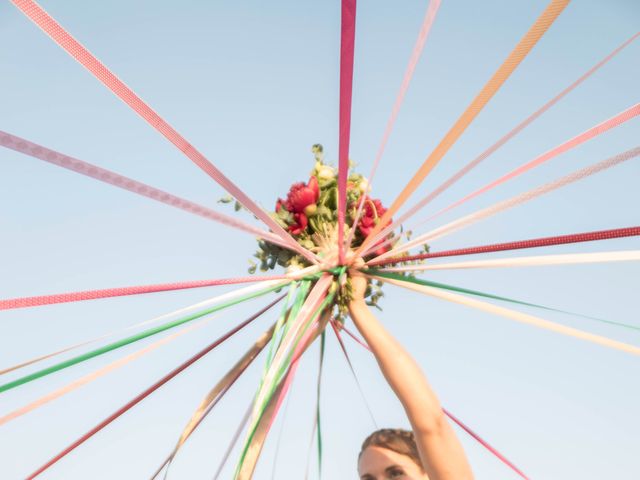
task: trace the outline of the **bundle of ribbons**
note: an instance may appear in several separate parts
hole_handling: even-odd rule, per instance
[[[27,476],[35,478],[236,333],[281,302],[273,323],[205,396],[153,477],[166,475],[174,458],[194,431],[260,353],[265,351],[261,377],[256,393],[216,472],[217,479],[237,441],[245,431],[234,473],[235,479],[251,479],[266,437],[291,386],[301,357],[317,339],[324,353],[325,331],[330,325],[347,356],[340,332],[346,332],[366,349],[367,345],[348,329],[346,304],[350,301],[349,273],[357,259],[364,259],[365,264],[357,269],[370,280],[369,302],[377,306],[381,284],[390,284],[634,355],[640,354],[639,347],[562,325],[511,307],[524,307],[558,312],[637,331],[637,326],[567,311],[528,301],[418,278],[417,273],[443,269],[493,268],[631,261],[640,260],[640,250],[496,258],[433,264],[432,259],[590,242],[640,235],[640,226],[567,234],[431,252],[426,245],[491,216],[608,169],[639,158],[640,150],[637,146],[528,191],[462,217],[410,239],[398,233],[400,226],[503,146],[632,43],[640,33],[632,36],[401,215],[395,216],[568,5],[568,0],[552,0],[426,159],[388,208],[370,195],[375,174],[440,5],[440,0],[431,0],[368,178],[350,171],[349,154],[356,15],[356,0],[342,0],[340,59],[339,144],[337,169],[325,163],[321,145],[312,147],[316,162],[309,179],[293,185],[285,198],[278,199],[273,213],[264,210],[149,106],[33,0],[12,0],[15,6],[116,95],[229,193],[229,199],[264,223],[266,230],[106,169],[5,132],[0,132],[1,146],[239,230],[258,238],[257,263],[250,268],[251,276],[92,290],[0,300],[0,311],[119,296],[248,283],[253,284],[138,324],[30,359],[0,370],[0,376],[45,362],[44,367],[0,384],[0,394],[157,334],[174,329],[171,334],[0,417],[0,427],[100,377],[114,371],[210,321],[216,313],[240,303],[276,292],[277,298],[154,383]],[[636,104],[576,135],[417,223],[416,228],[508,181],[640,115],[640,104]],[[525,474],[448,410],[444,413],[523,479]],[[284,272],[270,275],[253,275],[259,267],[262,272],[281,267]],[[319,412],[316,418],[319,456],[321,452]]]

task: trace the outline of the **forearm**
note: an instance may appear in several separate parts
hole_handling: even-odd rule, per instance
[[[414,431],[431,431],[441,428],[444,419],[442,409],[438,399],[416,362],[385,328],[363,302],[353,302],[350,306],[351,318],[373,352],[383,374],[392,389],[402,404]]]

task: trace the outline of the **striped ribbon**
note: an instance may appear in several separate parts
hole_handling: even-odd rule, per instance
[[[130,107],[190,159],[195,164],[220,185],[265,224],[293,250],[299,253],[312,262],[317,263],[316,256],[300,245],[272,218],[201,153],[152,109],[82,45],[75,39],[38,4],[32,0],[11,0],[14,5],[48,35],[70,55],[82,65],[119,98]]]
[[[0,131],[0,145],[26,155],[72,171],[128,191],[205,218],[209,219],[254,235],[282,246],[285,245],[281,238],[271,233],[231,217],[190,201],[117,173],[50,149],[20,137]]]
[[[494,268],[502,268],[536,266],[583,264],[610,262],[636,261],[640,260],[640,250],[635,250],[631,251],[624,251],[604,252],[534,256],[507,258],[462,262],[448,263],[432,265],[416,265],[388,268],[384,269],[385,272],[408,272],[457,269]]]
[[[596,72],[636,39],[640,36],[640,32],[637,32],[597,63],[571,84],[520,123],[452,176],[431,192],[379,234],[373,239],[373,243],[382,238],[388,233],[392,231],[436,198],[504,145],[522,131],[574,89]]]
[[[27,477],[27,480],[31,480],[38,476],[67,455],[72,451],[150,395],[183,371],[199,360],[229,338],[256,319],[277,303],[280,298],[274,301],[246,320],[235,327],[174,369],[160,379],[135,397],[101,422],[64,449]]]
[[[339,124],[339,159],[338,182],[338,247],[340,264],[344,264],[345,259],[344,236],[344,227],[346,210],[347,184],[349,165],[349,154],[353,79],[355,31],[356,23],[356,0],[341,0],[341,35],[340,58],[340,75]]]
[[[215,317],[211,317],[192,325],[189,325],[174,333],[132,353],[74,381],[62,387],[51,392],[36,400],[5,415],[0,418],[0,426],[37,409],[45,405],[50,402],[76,390],[81,387],[118,369],[148,354],[162,346],[193,330],[203,326]]]
[[[398,114],[407,92],[430,31],[441,3],[441,0],[431,0],[425,14],[419,34],[415,44],[399,91],[394,104],[383,135],[382,140],[373,163],[368,179],[370,189],[377,169],[395,124]],[[364,206],[365,195],[363,193],[346,243],[347,249],[350,246]]]
[[[552,0],[547,7],[503,63],[498,69],[424,162],[416,173],[401,192],[357,251],[356,255],[361,255],[364,250],[371,245],[373,240],[392,217],[420,185],[426,177],[456,142],[475,118],[528,54],[568,4],[570,0]]]
[[[509,242],[455,249],[437,252],[431,252],[422,254],[378,260],[377,258],[368,263],[371,266],[379,266],[403,262],[408,262],[433,258],[454,256],[473,255],[483,253],[553,246],[558,245],[622,238],[633,236],[640,236],[640,226],[628,227],[564,235],[545,237]]]
[[[415,246],[423,244],[430,240],[441,238],[481,220],[560,188],[635,158],[640,154],[640,147],[634,148],[592,165],[576,171],[557,180],[546,184],[468,215],[424,234],[379,256],[377,260],[388,258]]]
[[[461,295],[451,292],[406,281],[400,281],[379,277],[375,277],[385,282],[404,288],[474,308],[526,324],[578,339],[635,355],[640,355],[640,348],[633,345],[628,344],[559,324],[534,316]]]

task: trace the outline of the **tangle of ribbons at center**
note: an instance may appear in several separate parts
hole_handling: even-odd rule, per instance
[[[28,475],[29,480],[39,476],[228,339],[282,303],[274,321],[203,398],[165,459],[160,462],[152,478],[167,477],[174,459],[195,430],[261,353],[265,360],[255,395],[214,475],[218,479],[243,431],[245,435],[233,475],[237,480],[251,479],[268,435],[294,381],[302,357],[317,339],[321,347],[314,426],[320,469],[322,453],[320,402],[325,330],[330,324],[361,393],[362,389],[341,334],[345,332],[361,346],[369,346],[333,317],[336,284],[342,281],[348,267],[347,254],[363,205],[361,201],[348,235],[345,225],[356,29],[356,0],[342,0],[340,33],[338,209],[338,265],[327,265],[314,253],[300,245],[252,199],[150,107],[33,0],[12,0],[15,6],[117,96],[250,211],[267,229],[254,226],[122,175],[6,132],[0,132],[0,145],[23,154],[239,230],[302,255],[310,267],[278,275],[199,280],[0,299],[0,310],[40,307],[53,304],[228,285],[252,284],[143,322],[32,358],[0,370],[0,376],[36,365],[38,369],[0,383],[0,394],[167,331],[171,333],[10,412],[0,412],[0,427],[72,392],[203,326],[231,307],[278,292],[278,297],[177,366]],[[639,37],[637,32],[401,216],[394,223],[390,221],[471,124],[567,6],[569,0],[552,0],[411,178],[355,254],[366,255],[386,237],[395,247],[369,261],[360,271],[370,279],[495,314],[502,317],[632,355],[640,355],[639,347],[559,324],[510,307],[524,307],[556,312],[637,331],[640,327],[492,293],[417,278],[415,273],[441,269],[495,268],[639,261],[640,250],[498,258],[434,264],[396,266],[411,261],[564,245],[640,236],[640,226],[574,233],[416,254],[404,253],[481,220],[603,171],[638,159],[640,147],[630,149],[541,186],[441,226],[404,243],[387,235],[423,208],[541,116]],[[431,220],[565,152],[631,120],[640,114],[640,104],[634,104],[455,202],[425,220]],[[430,1],[369,177],[372,181],[440,6],[440,0]],[[444,410],[450,419],[519,477],[527,478],[524,472],[450,411]]]

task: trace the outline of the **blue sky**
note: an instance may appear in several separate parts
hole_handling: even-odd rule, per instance
[[[310,145],[323,142],[329,161],[337,158],[339,2],[280,1],[272,2],[137,1],[85,2],[42,2],[43,6],[136,92],[266,209],[295,182],[305,178],[312,164]],[[444,404],[534,478],[637,478],[640,426],[637,358],[388,286],[380,317],[422,365]],[[0,153],[0,298],[119,286],[243,275],[256,243],[250,236],[4,149]],[[216,208],[224,191],[114,96],[7,2],[0,4],[0,129]],[[543,1],[501,2],[444,1],[374,183],[374,194],[388,205],[547,4]],[[572,3],[419,190],[424,195],[637,31],[640,7],[635,1],[584,1]],[[61,461],[42,478],[146,478],[169,450],[198,401],[272,319],[266,317],[242,332]],[[22,478],[150,383],[263,305],[258,301],[232,309],[196,333],[189,334],[137,362],[1,428],[0,447],[8,455],[0,467],[2,479]],[[635,160],[489,219],[432,244],[433,250],[640,224],[637,182],[640,166]],[[358,4],[351,156],[365,175],[369,170],[427,5],[424,1],[370,2]],[[431,213],[563,141],[637,103],[640,45],[636,42],[426,210]],[[433,272],[427,278],[638,325],[637,263],[517,269]],[[211,297],[224,290],[209,289],[96,301],[1,313],[0,365],[5,366]],[[364,437],[374,428],[333,338],[329,338],[322,403],[326,478],[355,478],[356,454]],[[234,387],[184,448],[168,478],[210,478],[254,391],[259,372],[255,367]],[[640,131],[636,119],[447,214],[444,223],[636,146]],[[311,429],[317,354],[313,349],[301,366],[285,419],[276,478],[303,478]],[[368,354],[353,347],[350,352],[379,426],[407,426],[407,421]],[[0,413],[7,412],[140,347],[136,344],[2,395]],[[461,431],[460,435],[478,479],[514,479],[514,475]],[[559,314],[532,312],[548,319],[638,345],[639,334]],[[557,247],[539,254],[638,249],[637,238]],[[271,478],[279,421],[258,467],[256,478]],[[495,257],[520,256],[523,252],[506,252]]]

